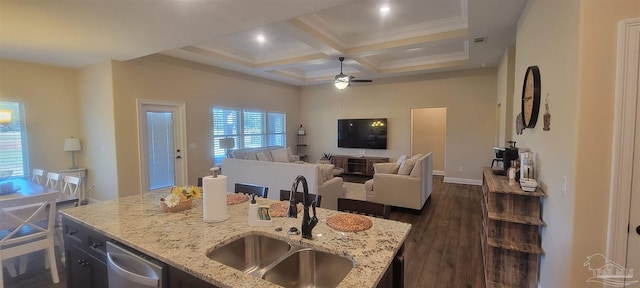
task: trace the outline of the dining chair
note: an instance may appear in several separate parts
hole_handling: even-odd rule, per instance
[[[44,170],[40,169],[33,169],[32,176],[32,182],[33,182],[37,184],[42,185],[43,176],[44,174]]]
[[[64,184],[62,192],[63,193],[70,195],[76,196],[76,197],[80,198],[80,195],[78,195],[81,180],[79,177],[71,176],[65,176],[64,179]]]
[[[4,200],[0,200],[0,219],[2,219],[3,230],[0,231],[0,261],[9,263],[13,265],[13,258],[37,251],[45,250],[45,269],[50,269],[52,279],[53,283],[60,283],[59,279],[54,248],[54,230],[56,207],[56,202],[60,192],[50,192],[33,196],[13,198]],[[26,268],[26,260],[21,256],[21,265],[20,269],[22,274]],[[0,286],[4,286],[3,273],[0,273]],[[4,226],[12,226],[7,228]]]
[[[322,195],[310,194],[309,195],[308,203],[311,203],[315,198],[316,203],[316,207],[320,207],[321,203]],[[290,200],[290,191],[286,190],[280,190],[280,201],[286,201]],[[303,192],[299,192],[297,191],[294,196],[296,203],[303,203],[303,197],[304,193]]]
[[[48,172],[47,175],[47,180],[45,186],[45,188],[47,188],[51,189],[55,191],[59,191],[59,175],[58,173]]]
[[[257,197],[267,198],[268,192],[268,187],[261,186],[252,184],[242,183],[236,183],[235,186],[234,192],[236,193],[240,193],[259,196]]]
[[[338,211],[348,212],[352,213],[361,214],[378,217],[381,217],[385,219],[389,219],[390,210],[390,206],[384,204],[353,199],[345,198],[338,198]]]

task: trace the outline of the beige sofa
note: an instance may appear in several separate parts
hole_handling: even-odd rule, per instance
[[[406,164],[408,160],[416,163],[408,173],[408,167],[398,167],[394,169],[403,170],[407,175],[403,175],[395,174],[388,169],[394,170],[393,163],[386,163],[374,164],[375,169],[380,171],[384,167],[387,171],[392,173],[379,173],[377,170],[373,178],[365,183],[366,197],[367,201],[381,203],[399,207],[421,210],[425,203],[432,193],[433,178],[432,171],[432,157],[431,152],[427,154],[405,160]]]
[[[233,191],[235,183],[249,183],[269,187],[268,198],[272,199],[279,200],[280,190],[291,190],[294,179],[300,174],[306,178],[310,193],[317,194],[322,196],[321,207],[336,210],[337,208],[337,198],[345,197],[344,183],[342,178],[333,176],[333,165],[314,164],[297,161],[287,163],[283,162],[263,161],[245,159],[229,158],[222,161],[222,174],[227,176],[227,187],[228,191]],[[247,155],[255,155],[255,151],[251,151]],[[302,191],[302,185],[299,185],[298,191]],[[240,155],[240,151],[236,154]]]

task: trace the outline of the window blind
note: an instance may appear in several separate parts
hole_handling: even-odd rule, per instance
[[[22,125],[23,121],[22,104],[15,102],[4,102],[0,101],[0,110],[11,111],[11,122],[4,124],[0,124],[0,171],[12,171],[12,176],[22,176],[29,175],[28,171],[29,169],[26,159],[27,159],[26,131]]]

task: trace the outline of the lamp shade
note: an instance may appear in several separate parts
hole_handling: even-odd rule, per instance
[[[81,146],[80,141],[78,138],[66,138],[64,142],[64,151],[79,151],[81,150]]]
[[[234,148],[235,146],[235,139],[233,138],[222,138],[224,139],[219,139],[219,143],[221,148],[226,149]]]

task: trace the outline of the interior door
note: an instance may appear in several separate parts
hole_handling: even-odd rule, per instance
[[[632,282],[637,282],[637,275],[640,275],[640,126],[636,120],[635,127],[634,154],[631,188],[630,215],[629,224],[629,229],[627,245],[627,258],[626,269],[633,269],[634,274],[634,278],[626,278],[627,281]],[[636,100],[636,115],[640,115],[640,90],[636,90],[638,102]],[[639,86],[635,86],[640,88],[640,79],[636,79]],[[638,66],[640,67],[640,62]]]
[[[141,180],[142,191],[149,191],[174,186],[181,186],[186,185],[186,152],[184,148],[186,140],[184,122],[184,104],[159,103],[155,101],[140,101],[139,106],[140,148]]]

